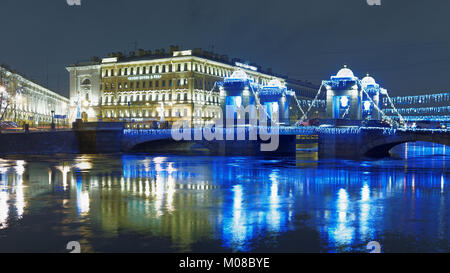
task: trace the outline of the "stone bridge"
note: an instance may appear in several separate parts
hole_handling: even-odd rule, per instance
[[[178,141],[174,140],[170,129],[158,129],[154,130],[146,129],[124,129],[124,123],[88,123],[86,124],[78,124],[73,130],[21,133],[6,133],[0,134],[0,154],[43,154],[66,153],[97,153],[144,152],[169,153],[176,152],[190,152],[200,150],[220,155],[295,155],[297,151],[297,145],[306,138],[313,142],[318,152],[320,157],[339,157],[346,158],[379,157],[389,156],[390,149],[397,145],[408,142],[423,141],[442,144],[450,146],[450,130],[432,129],[403,129],[381,128],[349,127],[290,127],[270,128],[271,133],[265,133],[268,128],[243,127],[243,140],[239,140],[235,128],[228,128],[222,132],[225,139],[230,130],[235,131],[231,135],[234,140],[215,140],[208,141],[202,134],[202,129],[188,129],[179,132],[185,133],[191,138]],[[276,149],[272,151],[262,151],[262,145],[266,145],[273,141],[277,142]],[[251,135],[257,140],[249,140]]]
[[[216,154],[232,154],[247,155],[270,154],[295,154],[297,136],[312,135],[318,135],[318,152],[321,157],[343,157],[350,158],[373,157],[384,157],[389,156],[389,151],[395,146],[403,143],[421,141],[450,145],[450,130],[440,129],[406,129],[351,127],[339,128],[305,127],[281,127],[271,133],[279,136],[279,147],[275,151],[265,152],[260,152],[261,144],[269,141],[260,141],[260,133],[257,129],[257,140],[249,140],[250,128],[245,129],[245,141],[237,140],[236,131],[234,131],[234,140],[213,140],[209,141],[202,137],[202,129],[187,129],[191,138],[178,141],[173,140],[171,130],[144,130],[124,129],[122,140],[122,151],[135,151],[150,143],[155,143],[147,148],[154,149],[159,147],[163,150],[166,145],[173,147],[178,146],[181,150],[188,149],[189,145],[199,144]],[[226,139],[225,128],[222,139]],[[263,128],[262,132],[266,132],[267,128]],[[236,130],[232,128],[227,130]]]

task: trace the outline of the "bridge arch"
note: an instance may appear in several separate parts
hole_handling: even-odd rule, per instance
[[[378,158],[386,157],[390,156],[390,150],[396,146],[407,143],[420,141],[450,146],[450,140],[448,136],[447,137],[440,135],[439,136],[435,135],[409,134],[411,135],[402,135],[391,137],[382,138],[378,138],[369,142],[362,146],[361,150],[361,154],[364,156]]]

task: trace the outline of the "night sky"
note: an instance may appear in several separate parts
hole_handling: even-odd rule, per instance
[[[360,78],[368,72],[393,95],[404,95],[443,92],[450,90],[450,61],[450,1],[438,0],[381,0],[382,6],[369,6],[365,0],[278,0],[274,1],[260,0],[180,0],[176,1],[130,0],[82,0],[82,5],[78,7],[67,6],[66,0],[1,0],[0,7],[1,32],[0,45],[0,63],[6,64],[42,84],[47,85],[47,66],[48,70],[48,87],[64,95],[68,95],[68,74],[64,66],[80,61],[88,60],[93,56],[106,57],[109,52],[123,51],[129,52],[137,48],[152,50],[178,44],[182,49],[203,48],[256,63],[265,68],[271,67],[274,72],[287,75],[291,78],[307,80],[317,84],[323,79],[327,79],[346,63]]]

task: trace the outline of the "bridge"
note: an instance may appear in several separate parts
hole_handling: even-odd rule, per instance
[[[317,135],[318,149],[319,155],[325,157],[346,157],[350,158],[373,157],[384,157],[389,156],[389,151],[397,145],[409,142],[423,141],[441,144],[450,146],[450,129],[429,129],[395,128],[357,127],[333,127],[329,128],[319,127],[289,127],[267,128],[254,128],[247,127],[239,129],[244,130],[245,140],[237,140],[236,135],[237,128],[231,128],[223,129],[221,139],[207,140],[202,135],[202,128],[181,130],[180,132],[191,137],[186,140],[174,141],[172,135],[172,129],[148,129],[144,130],[134,129],[124,129],[122,140],[122,151],[137,151],[145,146],[151,149],[157,147],[163,149],[166,144],[173,147],[177,142],[181,145],[192,144],[198,144],[217,154],[255,155],[262,154],[295,154],[298,136]],[[260,145],[269,141],[253,140],[249,140],[252,129],[260,136],[261,130],[265,136],[279,137],[279,146],[275,151],[260,152]],[[235,136],[233,140],[226,140],[226,134]]]
[[[317,143],[317,149],[320,157],[354,158],[371,157],[382,157],[389,156],[389,152],[394,146],[408,142],[423,141],[441,144],[450,145],[450,129],[382,128],[366,127],[263,127],[226,128],[222,132],[223,140],[217,139],[208,140],[202,128],[190,129],[180,129],[178,132],[190,137],[178,141],[174,139],[171,129],[125,129],[125,123],[99,122],[97,123],[83,123],[72,130],[22,133],[24,132],[4,133],[0,135],[0,154],[43,154],[66,153],[95,153],[152,152],[166,153],[191,152],[193,148],[200,149],[219,155],[295,155],[297,144],[309,136]],[[262,151],[262,145],[267,144],[273,141],[278,141],[275,150]],[[238,137],[239,130],[243,130],[240,141]],[[232,140],[227,140],[227,134],[233,136]]]

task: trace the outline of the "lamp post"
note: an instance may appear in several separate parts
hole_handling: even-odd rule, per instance
[[[52,118],[51,129],[54,130],[55,130],[54,115],[55,111],[53,110],[51,110]]]

